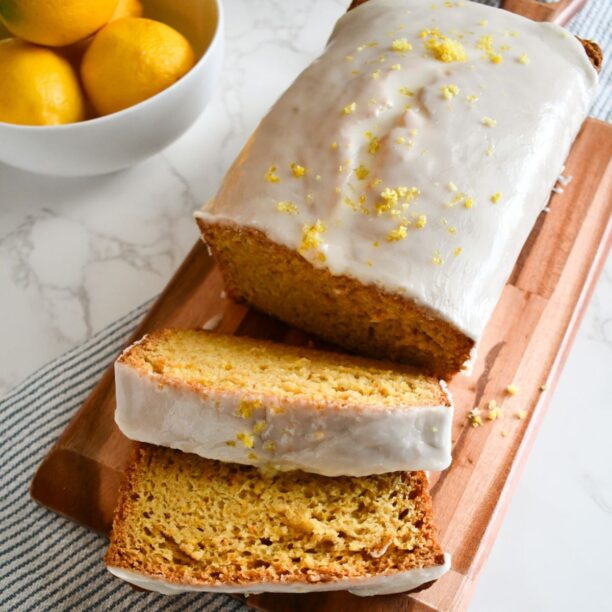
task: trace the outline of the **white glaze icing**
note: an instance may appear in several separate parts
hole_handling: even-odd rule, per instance
[[[509,12],[469,2],[452,3],[452,8],[419,0],[371,0],[340,18],[323,55],[304,71],[263,120],[226,177],[216,198],[195,215],[206,221],[252,227],[264,231],[272,241],[300,250],[304,228],[320,220],[327,230],[317,235],[319,246],[301,251],[313,264],[407,296],[430,309],[478,342],[532,226],[546,203],[565,158],[593,99],[598,78],[580,42],[559,26],[535,22]],[[383,188],[417,187],[420,193],[402,213],[410,224],[405,239],[389,242],[385,238],[398,226],[400,217],[375,213]],[[451,39],[461,40],[468,61],[447,63],[436,59],[419,33],[436,27]],[[477,43],[486,35],[492,36],[493,49],[503,60],[497,64]],[[364,194],[370,215],[354,210],[344,200],[348,196],[359,209],[358,197]],[[394,39],[410,42],[412,50],[400,53],[391,50]],[[379,137],[379,151],[370,155],[366,131]],[[289,168],[294,162],[308,169],[304,177],[295,178]],[[298,214],[277,211],[278,202],[292,202]],[[364,181],[357,180],[354,169],[362,164],[370,173]],[[279,182],[270,182],[263,177],[274,164]],[[441,88],[453,84],[459,91],[446,99]],[[354,113],[343,114],[344,107],[356,102]],[[466,194],[463,200],[448,206],[458,193]],[[417,228],[421,214],[426,217],[425,227]],[[382,179],[379,185],[367,187],[373,178]],[[490,197],[499,192],[502,197],[494,204]],[[463,205],[473,197],[473,208]]]
[[[178,584],[156,577],[146,575],[133,571],[111,566],[107,567],[108,571],[117,577],[141,588],[169,595],[177,594],[190,591],[201,592],[245,593],[255,594],[265,592],[303,593],[308,592],[340,590],[348,590],[355,595],[364,596],[391,594],[405,592],[416,588],[425,583],[436,580],[450,569],[450,555],[445,554],[445,561],[443,565],[435,566],[388,574],[366,577],[358,579],[344,579],[333,582],[311,583],[285,583],[281,582],[267,583],[254,583],[239,586],[223,585]]]
[[[124,363],[115,364],[116,402],[115,420],[122,432],[130,439],[170,447],[220,461],[271,467],[280,470],[299,469],[328,476],[361,476],[394,471],[431,470],[438,471],[447,468],[451,461],[452,406],[398,406],[393,408],[364,406],[349,410],[331,405],[322,410],[315,405],[303,400],[276,402],[255,393],[246,394],[242,397],[218,392],[204,394],[186,385],[164,383],[159,373],[144,374]],[[249,417],[240,416],[240,400],[262,400],[262,407],[253,408]]]

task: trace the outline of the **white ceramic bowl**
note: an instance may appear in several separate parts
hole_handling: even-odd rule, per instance
[[[220,75],[223,57],[223,20],[221,0],[144,0],[145,16],[159,19],[176,28],[188,37],[199,59],[194,67],[182,78],[164,91],[134,106],[113,114],[77,123],[55,126],[24,126],[0,122],[0,161],[32,172],[61,176],[88,176],[108,173],[131,166],[162,150],[187,130],[209,102]]]

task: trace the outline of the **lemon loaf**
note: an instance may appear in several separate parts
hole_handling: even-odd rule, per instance
[[[598,53],[555,24],[534,22],[510,12],[466,1],[439,4],[418,0],[368,0],[341,17],[323,54],[299,76],[261,123],[226,176],[216,197],[195,215],[204,238],[221,268],[228,292],[266,312],[346,348],[375,357],[415,363],[446,379],[464,367],[478,342],[525,241],[548,198],[595,94],[598,76],[587,53]]]
[[[348,589],[359,596],[406,591],[438,578],[448,569],[449,561],[440,548],[432,520],[428,483],[423,472],[403,472],[359,478],[346,477],[332,478],[300,472],[279,472],[264,476],[256,468],[218,462],[167,448],[141,444],[128,471],[115,514],[110,546],[106,555],[107,568],[117,576],[140,587],[169,594],[184,591],[258,592],[262,591],[297,592]]]
[[[272,467],[279,470],[299,469],[329,476],[341,475],[358,476],[402,470],[442,470],[451,462],[452,403],[442,383],[408,367],[299,347],[287,346],[266,341],[193,330],[164,330],[149,335],[123,353],[115,367],[117,405],[115,419],[122,432],[130,439],[171,447],[221,461]]]

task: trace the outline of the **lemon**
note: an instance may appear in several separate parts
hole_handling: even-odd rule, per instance
[[[127,17],[140,17],[143,13],[143,6],[140,0],[119,0],[110,21],[115,21],[115,20]]]
[[[0,121],[11,123],[29,125],[51,125],[75,122],[84,119],[84,100],[76,74],[69,62],[51,50],[16,39],[5,39],[0,42]]]
[[[108,22],[116,9],[118,0],[0,0],[0,20],[11,33],[27,41],[48,46],[65,46],[91,35]]]
[[[110,23],[97,33],[85,54],[81,66],[81,76],[87,94],[95,110],[102,115],[113,113],[138,103],[164,90],[184,75],[195,64],[195,54],[187,39],[171,27],[156,21],[142,18],[125,18]]]
[[[73,66],[78,70],[84,54],[93,39],[93,35],[76,42],[61,49],[61,54],[68,59]],[[143,6],[140,0],[119,0],[115,10],[108,22],[127,17],[140,17],[144,11]]]

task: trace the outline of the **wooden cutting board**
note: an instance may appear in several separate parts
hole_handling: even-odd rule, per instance
[[[493,542],[528,451],[538,429],[612,240],[612,126],[589,118],[584,125],[567,163],[565,175],[574,177],[563,193],[551,197],[550,212],[541,214],[521,254],[485,334],[472,376],[458,376],[449,384],[457,405],[453,431],[453,463],[450,469],[431,478],[434,509],[444,549],[452,554],[452,570],[429,589],[414,594],[361,599],[344,592],[301,595],[266,594],[249,598],[249,604],[271,611],[294,610],[390,612],[396,610],[463,610]],[[118,489],[131,444],[114,426],[114,374],[108,370],[39,468],[31,486],[34,500],[97,531],[108,533]],[[220,331],[296,343],[305,343],[307,336],[263,315],[222,298],[223,283],[204,246],[198,242],[136,332],[133,340],[152,330],[170,326],[199,327],[221,312]],[[504,417],[489,423],[483,409],[483,426],[473,429],[466,420],[468,411],[493,399],[503,408]],[[505,393],[506,385],[516,383],[519,392],[513,397]],[[527,413],[523,420],[515,416],[522,409]]]
[[[562,194],[552,196],[549,213],[542,212],[521,254],[485,334],[472,376],[457,376],[449,385],[457,403],[453,431],[453,465],[442,474],[432,474],[432,497],[443,546],[452,556],[452,570],[429,588],[416,593],[362,599],[343,592],[300,595],[267,594],[249,597],[249,605],[268,611],[316,611],[388,612],[403,610],[460,610],[466,607],[502,519],[511,494],[538,429],[612,241],[612,126],[589,118],[584,125],[567,162],[565,175],[575,177]],[[34,500],[98,532],[109,533],[116,499],[131,444],[114,426],[114,376],[110,367],[40,466],[30,488]],[[200,327],[220,313],[219,331],[301,344],[309,340],[304,334],[222,297],[223,282],[204,246],[197,243],[129,342],[149,331],[166,327]],[[486,404],[493,399],[503,408],[504,417],[493,422],[486,420]],[[476,406],[482,407],[483,426],[475,428],[469,425],[466,414]],[[515,396],[506,395],[505,387],[512,382],[519,388]],[[577,0],[561,0],[565,10]],[[540,19],[559,18],[551,14]]]

